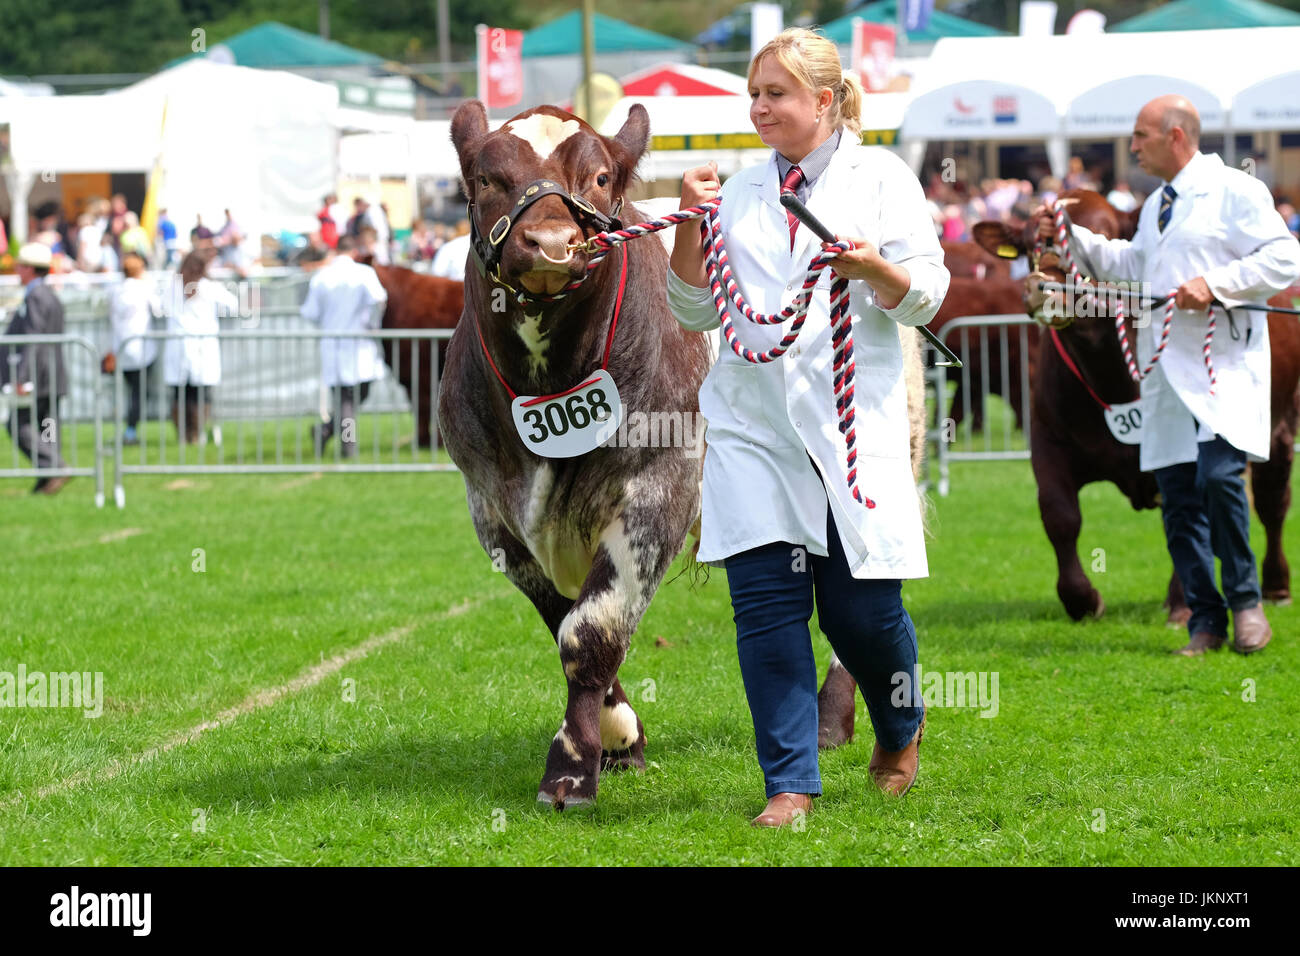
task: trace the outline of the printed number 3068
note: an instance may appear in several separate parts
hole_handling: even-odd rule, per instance
[[[562,403],[558,401],[547,403],[542,408],[529,408],[523,415],[524,421],[536,430],[526,437],[534,443],[545,441],[550,435],[562,436],[572,428],[579,430],[594,422],[598,424],[607,420],[612,412],[602,389],[594,388],[587,392],[574,394]]]

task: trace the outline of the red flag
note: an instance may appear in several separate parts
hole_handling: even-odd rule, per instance
[[[890,81],[895,50],[895,30],[891,26],[867,22],[856,17],[852,25],[851,65],[861,78],[864,88],[868,91],[882,91],[887,89]]]
[[[477,61],[479,97],[488,109],[515,105],[521,100],[523,91],[522,46],[524,35],[522,31],[493,28],[480,25],[477,29],[478,51]]]

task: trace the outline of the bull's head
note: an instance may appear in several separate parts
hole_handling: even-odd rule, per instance
[[[1080,296],[1077,291],[1062,293],[1062,288],[1071,284],[1061,261],[1061,251],[1052,243],[1038,243],[1037,238],[1037,221],[1031,220],[1017,233],[1001,222],[983,221],[972,227],[972,239],[988,251],[1005,259],[1028,255],[1032,270],[1025,280],[1023,300],[1026,313],[1043,325],[1062,329],[1074,322],[1077,302],[1086,301],[1089,316],[1104,314],[1110,309],[1105,301]],[[1063,194],[1059,200],[1073,223],[1105,237],[1131,239],[1136,230],[1140,208],[1128,213],[1117,210],[1099,194],[1090,190],[1072,190]]]
[[[581,119],[550,105],[519,113],[493,133],[488,131],[486,112],[479,101],[469,101],[457,110],[450,126],[469,199],[475,257],[484,273],[503,285],[535,295],[554,295],[586,274],[589,259],[584,240],[616,222],[637,163],[645,151],[649,135],[649,117],[643,106],[633,106],[623,126],[615,137],[603,137]]]
[[[1062,308],[1049,306],[1049,290],[1053,282],[1059,284],[1065,282],[1065,272],[1060,266],[1058,253],[1052,248],[1035,255],[1035,224],[1030,222],[1018,233],[1002,222],[982,221],[972,227],[972,239],[987,251],[1002,258],[1013,259],[1023,256],[1029,256],[1033,272],[1025,278],[1022,299],[1026,313],[1041,324],[1059,328],[1066,326],[1071,320],[1064,317]]]

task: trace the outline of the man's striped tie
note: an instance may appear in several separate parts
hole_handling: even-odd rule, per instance
[[[1171,184],[1167,184],[1163,187],[1160,207],[1158,217],[1158,229],[1162,233],[1170,222],[1173,202],[1177,195]]]

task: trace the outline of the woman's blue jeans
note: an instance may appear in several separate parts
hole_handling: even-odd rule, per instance
[[[863,580],[853,578],[828,507],[828,558],[809,554],[804,547],[788,543],[770,544],[732,556],[725,561],[736,625],[739,662],[754,725],[759,762],[764,772],[767,797],[782,792],[821,794],[818,764],[818,678],[808,625],[815,603],[821,630],[863,694],[878,743],[887,751],[903,750],[919,727],[924,711],[918,694],[895,692],[900,687],[917,688],[917,640],[912,621],[902,605],[900,580]],[[892,698],[905,701],[898,707]]]

